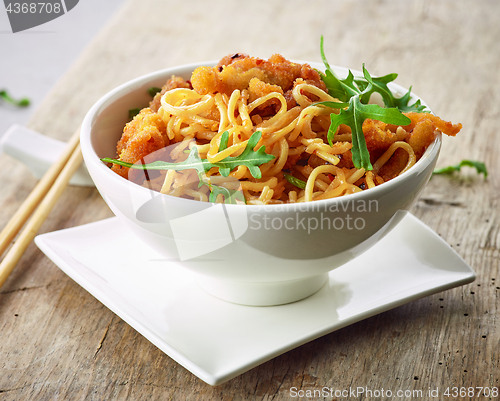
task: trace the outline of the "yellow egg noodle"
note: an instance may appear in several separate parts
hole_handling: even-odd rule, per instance
[[[288,110],[285,97],[280,92],[272,92],[249,103],[247,90],[234,90],[230,96],[221,93],[202,95],[191,89],[177,88],[166,92],[161,99],[161,106],[158,112],[166,125],[169,141],[177,144],[170,154],[173,161],[182,161],[188,156],[186,151],[196,146],[201,157],[215,163],[229,156],[241,154],[253,132],[262,131],[262,137],[255,150],[264,144],[267,153],[274,155],[275,159],[261,166],[262,179],[254,179],[246,166],[241,165],[228,175],[233,179],[240,180],[240,188],[246,199],[247,204],[268,204],[301,202],[331,198],[362,191],[355,183],[364,178],[367,188],[375,187],[374,176],[399,147],[408,153],[408,161],[401,174],[415,164],[416,157],[412,147],[403,141],[397,141],[375,162],[373,172],[355,168],[348,169],[336,167],[340,160],[339,156],[350,150],[352,146],[350,134],[337,134],[331,147],[326,140],[330,121],[330,114],[336,110],[320,105],[314,105],[319,101],[338,101],[316,86],[305,83],[294,86],[293,97],[298,105]],[[194,170],[178,171],[161,171],[161,176],[151,181],[153,188],[165,194],[187,197],[208,202],[209,186],[198,187],[198,175]],[[282,173],[289,156],[300,155],[304,152],[317,155],[325,164],[315,167],[296,165],[291,167],[291,172],[307,179],[305,189],[288,190],[286,199],[281,195],[288,182]],[[277,101],[279,108],[275,114],[264,119],[259,115],[252,116],[252,111],[271,100]],[[219,175],[216,167],[206,173],[212,179],[218,176],[217,185],[225,186],[230,181]],[[228,147],[222,151],[218,151],[223,131],[229,131]],[[310,98],[311,94],[315,96],[314,103]]]

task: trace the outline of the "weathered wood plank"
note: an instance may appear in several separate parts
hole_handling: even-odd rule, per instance
[[[463,122],[464,129],[457,138],[446,138],[439,165],[455,164],[465,158],[485,161],[491,173],[486,182],[471,169],[456,177],[433,177],[412,212],[442,236],[476,271],[479,278],[472,284],[418,300],[332,333],[276,358],[220,386],[210,387],[166,356],[61,272],[32,245],[0,292],[0,400],[41,399],[281,400],[290,399],[290,388],[305,389],[364,387],[369,389],[424,390],[457,386],[499,386],[500,207],[499,157],[500,146],[497,128],[500,118],[500,28],[495,20],[500,14],[500,2],[479,0],[472,7],[468,1],[378,1],[344,0],[335,2],[314,0],[235,2],[131,0],[85,51],[40,106],[29,126],[49,136],[67,140],[92,104],[107,91],[129,79],[157,69],[202,60],[217,59],[230,52],[244,52],[266,58],[277,51],[288,58],[319,61],[319,36],[325,35],[325,47],[330,63],[360,69],[363,62],[375,74],[399,72],[399,84],[412,87],[444,119]],[[94,189],[69,188],[41,230],[52,231],[106,218],[112,214]],[[27,169],[6,155],[0,155],[0,180],[2,191],[0,202],[0,225],[5,223],[36,183]]]

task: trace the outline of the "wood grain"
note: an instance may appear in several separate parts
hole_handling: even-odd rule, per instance
[[[66,276],[32,244],[0,292],[0,400],[50,399],[211,400],[290,400],[290,388],[306,389],[365,387],[372,389],[413,390],[467,386],[500,387],[500,271],[500,182],[498,177],[500,141],[497,131],[500,120],[500,27],[496,20],[500,14],[500,3],[493,1],[424,1],[301,0],[217,1],[188,0],[176,2],[130,0],[60,80],[36,112],[28,127],[52,137],[67,140],[95,101],[113,87],[139,75],[162,68],[196,61],[217,59],[234,51],[265,57],[278,52],[288,58],[319,61],[319,36],[325,35],[325,49],[330,63],[360,69],[363,62],[374,75],[399,72],[398,84],[412,87],[442,119],[463,123],[464,128],[457,138],[446,138],[438,165],[456,164],[464,158],[485,161],[491,173],[486,181],[469,168],[451,177],[435,176],[411,212],[440,234],[478,273],[474,283],[415,301],[320,338],[276,358],[220,386],[212,388],[175,363]],[[95,189],[70,187],[42,227],[43,232],[75,226],[112,216]],[[0,155],[1,170],[0,225],[4,225],[36,184],[27,168],[5,155]],[[376,399],[362,396],[343,399]]]

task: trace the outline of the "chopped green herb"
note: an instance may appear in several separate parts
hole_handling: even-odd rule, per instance
[[[284,178],[290,183],[301,189],[305,189],[306,185],[306,182],[295,177],[288,173],[284,173]]]
[[[157,161],[147,164],[133,164],[109,158],[100,159],[106,163],[113,163],[130,168],[146,170],[174,170],[179,171],[189,169],[196,169],[200,177],[213,167],[218,167],[221,175],[225,177],[229,176],[229,172],[240,165],[246,165],[254,178],[260,179],[262,174],[258,166],[268,162],[276,157],[265,153],[265,146],[261,146],[257,151],[253,150],[261,138],[262,132],[257,130],[249,139],[245,148],[241,154],[235,157],[229,156],[215,163],[211,163],[206,159],[200,158],[197,147],[193,147],[190,152],[187,159],[178,163],[172,163],[161,161]],[[226,149],[227,143],[224,145],[221,140],[220,150]]]
[[[19,107],[26,107],[30,105],[30,100],[27,98],[23,98],[19,100],[17,100],[13,98],[8,94],[6,90],[0,90],[0,98],[9,103]]]
[[[365,119],[372,119],[395,125],[407,125],[411,123],[410,119],[402,114],[402,111],[423,112],[425,108],[419,100],[409,106],[410,90],[402,98],[396,98],[386,85],[396,79],[397,74],[390,74],[380,77],[372,77],[363,65],[363,77],[355,78],[350,69],[345,79],[339,79],[330,67],[324,52],[323,37],[321,37],[320,48],[321,55],[325,68],[325,73],[320,72],[321,78],[325,84],[330,95],[340,100],[340,102],[321,102],[317,103],[328,107],[340,109],[339,114],[331,113],[331,123],[328,133],[328,141],[332,146],[334,136],[340,124],[348,125],[351,129],[353,146],[351,150],[353,163],[356,168],[373,169],[362,128],[363,123]],[[375,91],[381,95],[386,107],[384,108],[374,104],[367,104],[371,96]]]
[[[161,88],[157,87],[152,87],[148,89],[148,92],[152,98],[153,97],[158,93],[161,92]]]
[[[133,108],[135,109],[130,109],[128,113],[129,113],[128,116],[129,114],[129,119],[131,120],[137,115],[140,113],[141,109],[137,108]]]
[[[462,160],[458,165],[445,167],[443,168],[433,170],[433,174],[450,174],[456,171],[460,171],[463,166],[467,166],[472,167],[476,169],[478,174],[484,174],[484,178],[488,177],[488,173],[485,164],[481,162],[468,160]]]

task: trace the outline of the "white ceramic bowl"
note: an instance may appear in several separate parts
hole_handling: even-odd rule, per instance
[[[248,305],[276,305],[300,300],[316,292],[327,280],[329,271],[342,265],[371,247],[395,226],[414,203],[429,179],[437,160],[441,144],[441,135],[437,137],[419,161],[410,170],[390,181],[367,191],[333,199],[297,204],[257,206],[245,205],[218,205],[182,199],[157,193],[133,183],[112,172],[99,158],[116,156],[116,146],[128,117],[128,109],[147,106],[150,99],[147,89],[153,86],[160,87],[174,74],[189,79],[194,68],[200,65],[215,65],[211,62],[166,69],[143,76],[122,85],[104,96],[90,109],[83,122],[81,132],[81,148],[89,173],[105,201],[116,215],[138,238],[167,259],[193,271],[200,285],[211,294],[228,301]],[[407,91],[394,83],[390,88],[400,96]],[[346,76],[346,68],[332,67],[339,76]],[[322,69],[322,65],[310,63],[315,68]]]

